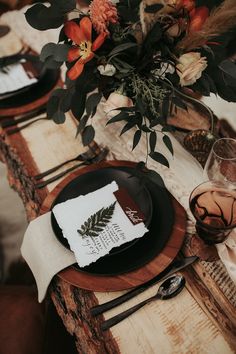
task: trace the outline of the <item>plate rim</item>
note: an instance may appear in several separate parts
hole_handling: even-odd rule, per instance
[[[68,282],[72,285],[77,286],[83,289],[102,292],[105,291],[116,291],[128,289],[141,284],[151,279],[156,275],[160,273],[171,263],[178,253],[182,245],[186,231],[187,216],[183,207],[182,207],[171,194],[171,199],[172,205],[175,211],[175,216],[174,225],[170,237],[161,253],[145,265],[133,271],[117,275],[110,276],[94,275],[79,271],[70,266],[58,273],[57,276],[64,281]],[[68,176],[53,189],[44,200],[40,210],[40,215],[49,212],[53,201],[64,187],[77,176],[99,168],[110,167],[135,167],[138,163],[130,161],[116,160],[114,161],[106,161],[88,166],[80,169]]]

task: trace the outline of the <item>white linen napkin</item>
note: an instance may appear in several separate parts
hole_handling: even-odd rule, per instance
[[[55,236],[51,226],[51,211],[41,216],[30,222],[24,236],[23,242],[21,248],[22,255],[28,264],[35,278],[38,290],[38,301],[40,302],[44,299],[48,287],[54,275],[63,269],[77,262],[74,255],[74,253],[62,246]]]
[[[102,236],[97,236],[95,244],[92,237],[86,237],[86,243],[76,230],[92,213],[116,200],[113,192],[118,189],[116,182],[112,183],[89,194],[69,200],[54,207],[53,211],[56,215],[57,220],[69,242],[71,248],[75,253],[67,249],[59,242],[55,236],[51,226],[51,211],[30,222],[25,234],[21,248],[22,255],[30,267],[35,278],[38,290],[38,301],[40,302],[44,299],[48,287],[54,275],[77,261],[81,267],[90,263],[103,256],[115,247],[138,237],[142,237],[144,233],[148,231],[143,222],[133,225],[120,206],[117,201],[111,221],[110,234],[112,228],[112,237],[108,238],[110,232],[104,231],[103,236],[107,233],[107,238],[106,242],[101,242]],[[94,247],[99,244],[99,252],[85,255],[89,245]],[[114,224],[119,226],[118,232],[114,229]]]
[[[134,225],[127,216],[118,202],[114,194],[119,188],[116,182],[114,181],[109,184],[84,196],[80,196],[57,205],[52,210],[60,227],[63,231],[63,235],[68,241],[71,249],[74,253],[78,264],[82,267],[86,266],[94,262],[101,257],[109,253],[110,250],[134,239],[142,237],[148,230],[142,221]],[[82,236],[77,230],[81,230],[81,226],[93,215],[103,208],[107,208],[114,205],[114,212],[111,219],[103,229],[99,232],[97,236]]]

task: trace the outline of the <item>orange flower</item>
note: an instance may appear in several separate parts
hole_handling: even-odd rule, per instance
[[[72,67],[67,73],[68,77],[72,80],[75,80],[82,72],[84,68],[84,65],[94,57],[94,51],[100,48],[108,34],[102,33],[97,37],[93,43],[91,39],[92,35],[92,25],[91,20],[87,17],[83,17],[78,25],[72,21],[67,22],[64,27],[64,31],[67,37],[72,40],[76,44],[69,50],[67,58],[68,62],[72,62],[78,59]]]
[[[90,5],[90,16],[93,26],[97,32],[97,33],[101,33],[106,32],[109,36],[109,32],[107,28],[110,23],[114,24],[118,22],[118,16],[116,6],[109,0],[93,0]]]
[[[202,27],[209,15],[209,9],[205,6],[200,6],[202,7],[194,8],[190,13],[190,17],[189,32],[193,32],[201,30]]]

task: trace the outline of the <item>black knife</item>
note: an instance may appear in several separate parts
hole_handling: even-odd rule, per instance
[[[123,303],[137,295],[141,293],[156,283],[162,280],[164,280],[174,273],[179,271],[183,269],[196,261],[199,258],[196,256],[192,256],[177,260],[176,260],[169,265],[166,269],[156,276],[148,281],[136,287],[124,294],[114,299],[100,305],[95,306],[90,309],[91,314],[92,316],[96,316],[105,312]]]

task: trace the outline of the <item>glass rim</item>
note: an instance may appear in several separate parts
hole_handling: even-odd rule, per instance
[[[232,138],[231,138],[223,137],[225,138],[220,138],[218,139],[213,143],[211,151],[216,155],[214,156],[218,156],[216,157],[222,160],[233,161],[235,160],[236,162],[236,156],[231,158],[228,158],[220,156],[218,153],[216,153],[214,149],[215,145],[221,141],[226,140],[235,142],[235,146],[236,144],[236,139]]]

